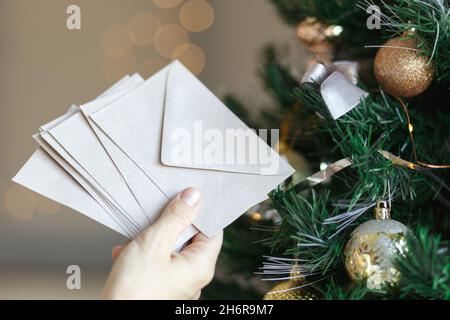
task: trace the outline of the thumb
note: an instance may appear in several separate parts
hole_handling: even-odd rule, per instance
[[[175,244],[178,238],[189,226],[193,221],[198,211],[201,195],[197,189],[191,187],[186,189],[171,201],[163,211],[156,223],[154,224],[141,235],[145,238],[152,239],[153,242],[163,247],[159,249],[172,251]]]

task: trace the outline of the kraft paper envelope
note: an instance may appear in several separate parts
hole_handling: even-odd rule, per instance
[[[107,205],[110,209],[106,211],[115,215],[116,222],[118,218],[121,222],[121,224],[127,231],[127,235],[130,237],[134,237],[143,230],[139,227],[144,227],[131,222],[126,212],[121,209],[119,203],[106,192],[102,185],[95,180],[95,176],[91,176],[69,152],[49,133],[55,128],[59,126],[64,126],[64,121],[71,121],[75,115],[80,116],[79,108],[72,108],[72,111],[61,117],[41,127],[41,138],[67,162],[70,166],[74,170],[86,180],[88,184],[92,186],[96,190],[100,197],[105,199]],[[129,78],[125,81],[121,81],[120,85],[116,85],[100,98],[96,99],[103,101],[109,97],[113,97],[124,92],[130,88],[133,81]],[[104,151],[99,143],[97,153],[104,154]],[[46,147],[39,138],[38,140],[44,149],[46,149]],[[75,177],[75,175],[69,170],[70,174]],[[84,141],[80,141],[82,145],[86,142]],[[96,200],[99,201],[99,199],[93,195]],[[115,174],[111,171],[111,175]],[[89,193],[90,189],[86,189]],[[54,159],[57,161],[60,159]],[[106,209],[104,205],[102,206]]]
[[[93,197],[95,193],[94,189],[82,179],[80,175],[63,160],[53,148],[49,147],[39,135],[34,135],[35,139],[46,148],[39,148],[12,180],[48,198],[67,206],[108,227],[125,236],[131,237],[111,216],[99,203],[98,198]],[[66,114],[42,126],[40,130],[42,133],[46,131],[67,119],[80,109],[75,106],[71,106]],[[126,85],[130,77],[126,76],[99,97],[103,97],[123,89]]]
[[[83,189],[82,185],[78,183],[67,174],[66,168],[59,163],[54,161],[55,152],[50,148],[46,150],[40,147],[27,162],[13,179],[13,181],[26,187],[46,197],[75,210],[121,234],[126,235],[124,229],[108,215],[102,207],[87,193]],[[77,111],[77,106],[71,106],[66,114],[43,126],[45,127],[53,125],[62,121]],[[34,135],[35,139],[40,140],[39,135]]]
[[[71,176],[85,189],[87,193],[91,195],[108,214],[121,226],[122,226],[126,223],[111,201],[103,195],[95,184],[92,184],[92,180],[86,179],[86,174],[78,164],[66,153],[64,149],[59,148],[55,149],[42,137],[51,138],[45,134],[47,133],[43,133],[32,136],[39,144],[43,150]],[[133,236],[125,228],[121,227],[123,231],[121,233],[129,237]]]
[[[120,229],[120,233],[128,237],[131,237],[131,234],[123,227],[124,221],[120,219],[120,217],[111,204],[108,200],[103,197],[101,193],[93,186],[76,170],[48,144],[46,142],[40,135],[34,135],[33,138],[40,144],[40,149],[46,152],[48,156],[52,158],[56,164],[57,164],[63,169],[92,197],[119,227]],[[52,196],[45,195],[51,199]],[[66,181],[70,179],[65,178]]]
[[[44,141],[38,134],[33,137],[46,148],[39,148],[27,162],[13,179],[13,181],[26,187],[50,199],[75,210],[125,236],[130,236],[107,212],[93,196],[95,192],[89,184],[85,183],[78,173],[71,168],[48,144],[44,144]],[[77,106],[72,105],[65,114],[42,126],[39,131],[44,132],[65,120],[80,110]],[[99,97],[103,97],[123,89],[129,80],[130,76],[126,76],[118,82]],[[72,177],[68,175],[69,171]]]
[[[227,108],[196,78],[180,62],[175,61],[157,73],[138,87],[90,116],[90,117],[103,131],[159,188],[169,199],[188,186],[194,186],[201,190],[203,196],[200,212],[193,225],[206,235],[211,236],[227,226],[252,206],[267,198],[267,194],[291,175],[294,171],[291,167],[252,132],[249,136],[257,141],[258,147],[263,146],[263,153],[269,156],[269,162],[247,163],[242,164],[210,163],[182,161],[172,155],[178,141],[171,140],[181,132],[186,132],[194,136],[198,124],[220,136],[226,136],[226,129],[240,129],[247,132],[248,127]],[[246,156],[252,156],[251,152],[245,152]]]
[[[83,188],[75,180],[70,177],[64,169],[60,166],[43,150],[40,147],[27,162],[24,166],[13,179],[13,181],[26,187],[33,191],[83,214],[89,218],[94,220],[119,233],[126,236],[123,230]]]
[[[79,106],[100,141],[103,145],[114,163],[135,196],[151,223],[155,221],[166,204],[170,201],[153,182],[139,169],[134,162],[129,159],[126,155],[89,117],[89,115],[98,111],[125,93],[123,91],[116,94],[112,94],[102,99],[97,99],[84,105]],[[177,247],[185,243],[194,235],[199,232],[195,227],[191,226],[179,237]],[[145,81],[138,75],[131,76],[130,89],[135,87]]]
[[[105,195],[101,185],[96,182],[89,174],[48,132],[63,123],[74,115],[80,112],[80,107],[72,106],[66,114],[40,127],[40,133],[32,136],[41,146],[20,171],[13,180],[51,199],[78,211],[123,235],[130,238],[135,237],[138,232],[130,232],[127,225],[126,216],[122,216],[118,211],[113,199]],[[125,173],[126,183],[137,181],[142,182],[142,175],[147,180],[140,190],[132,190],[151,199],[146,201],[147,205],[159,198],[154,193],[156,186],[148,184],[149,179],[115,146],[98,128],[94,126],[95,133],[102,137],[101,141],[107,150],[116,165],[121,165],[121,173]],[[97,110],[138,85],[144,80],[137,74],[131,77],[126,76],[116,84],[95,100],[97,104],[89,103],[83,106],[89,111]],[[173,250],[179,250],[198,230],[191,226],[184,234],[180,236]],[[165,197],[163,202],[160,198],[158,208],[147,208],[153,219],[159,214],[163,203],[168,203]],[[120,160],[125,159],[134,166],[124,167]],[[139,172],[139,179],[134,179],[135,172]],[[147,220],[141,227],[145,229],[148,225]],[[149,192],[142,189],[149,187]]]
[[[136,235],[143,231],[143,226],[148,223],[148,219],[134,197],[126,183],[86,120],[81,112],[73,114],[70,118],[48,131],[51,136],[57,141],[102,188],[116,203],[124,218],[128,220],[128,226],[133,235]]]
[[[24,186],[37,193],[72,209],[130,239],[130,237],[119,224],[114,221],[111,217],[98,203],[95,199],[88,194],[78,182],[70,177],[63,167],[59,166],[49,154],[40,147],[26,163],[13,179],[13,181]],[[173,248],[178,252],[185,243],[191,237],[181,236]]]
[[[155,219],[155,215],[160,212],[168,200],[167,198],[150,179],[147,178],[142,172],[108,137],[88,116],[104,107],[128,91],[124,91],[117,94],[110,95],[102,99],[97,99],[84,105],[79,106],[88,121],[91,127],[106,150],[114,163],[133,193],[146,214],[152,222]],[[134,75],[133,88],[145,81],[139,75]]]

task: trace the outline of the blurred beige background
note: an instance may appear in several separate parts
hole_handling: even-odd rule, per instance
[[[267,0],[112,0],[0,0],[0,250],[0,299],[31,298],[73,299],[97,297],[111,265],[110,249],[126,239],[78,214],[13,184],[9,181],[37,148],[31,137],[38,127],[61,114],[72,104],[81,104],[92,99],[125,74],[139,72],[146,77],[175,57],[179,58],[219,96],[229,92],[235,94],[251,107],[270,106],[272,102],[259,82],[260,50],[267,44],[274,43],[287,53],[287,58],[297,74],[301,75],[306,53],[296,39],[294,31],[282,23]],[[82,272],[82,290],[66,290],[66,267],[73,264],[80,265]],[[81,30],[68,30],[66,26],[67,7],[74,4],[81,8]]]

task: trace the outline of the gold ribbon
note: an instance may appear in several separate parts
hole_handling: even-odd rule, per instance
[[[350,158],[345,158],[337,161],[327,166],[327,168],[316,173],[308,177],[293,187],[297,193],[302,192],[304,189],[316,186],[331,178],[332,176],[346,168],[352,165],[353,163]]]
[[[388,151],[380,150],[379,152],[388,160],[390,160],[393,164],[401,166],[414,170],[418,170],[422,169],[422,167],[417,165],[417,164],[407,161],[403,159],[398,156],[396,156]]]
[[[339,160],[330,165],[325,169],[318,172],[312,175],[305,179],[308,183],[310,187],[312,187],[321,183],[329,179],[334,175],[344,169],[352,165],[353,163],[350,158],[345,158],[340,160]]]

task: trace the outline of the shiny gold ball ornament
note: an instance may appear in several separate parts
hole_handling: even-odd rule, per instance
[[[275,285],[263,298],[263,300],[319,300],[318,296],[315,290],[310,286],[305,286],[301,287],[304,282],[304,277],[302,277],[298,266],[294,266],[290,273],[290,279],[286,281],[281,282]]]
[[[406,250],[406,236],[409,230],[406,226],[397,221],[390,219],[390,208],[387,202],[383,201],[379,201],[375,210],[376,220],[371,220],[362,224],[353,231],[351,238],[345,249],[345,266],[348,274],[353,281],[365,284],[368,289],[380,289],[387,284],[394,285],[399,281],[400,275],[393,265],[393,259],[399,256],[403,256]]]
[[[297,281],[293,280],[284,281],[279,283],[272,288],[263,298],[263,300],[317,300],[319,299],[316,293],[312,289],[308,287],[296,288],[302,285]]]
[[[378,51],[374,63],[374,70],[377,81],[382,86],[384,90],[393,95],[401,97],[413,97],[419,95],[427,89],[433,80],[435,71],[434,64],[429,62],[427,57],[420,54],[417,45],[417,40],[413,38],[405,38],[406,34],[401,37],[396,37],[386,42]]]

